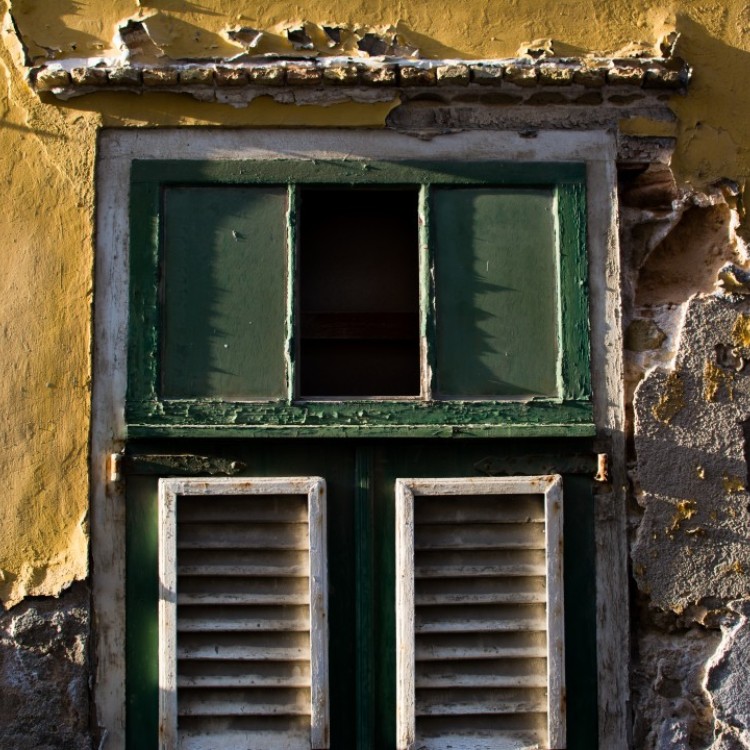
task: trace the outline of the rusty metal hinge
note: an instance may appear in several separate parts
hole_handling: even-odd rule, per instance
[[[607,453],[599,453],[597,456],[597,472],[594,477],[594,481],[605,483],[609,482],[609,457]]]
[[[122,464],[124,456],[123,452],[118,452],[109,454],[107,462],[107,474],[110,483],[116,483],[122,480]]]

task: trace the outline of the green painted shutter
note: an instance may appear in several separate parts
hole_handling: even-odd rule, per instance
[[[179,399],[214,398],[227,400],[280,399],[286,394],[284,349],[286,312],[286,189],[277,187],[174,187],[164,190],[163,318],[162,323],[161,380],[162,397]]]
[[[436,272],[437,385],[440,397],[492,398],[514,396],[558,396],[558,368],[559,308],[556,217],[554,189],[496,188],[434,188],[431,214]]]

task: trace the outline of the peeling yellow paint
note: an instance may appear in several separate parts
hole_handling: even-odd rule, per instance
[[[5,483],[0,513],[0,598],[7,607],[29,594],[54,594],[87,574],[88,446],[91,363],[90,348],[96,136],[101,127],[203,126],[252,127],[381,127],[397,102],[296,107],[260,98],[241,110],[169,94],[130,95],[97,93],[66,103],[33,95],[25,81],[24,54],[35,61],[125,55],[118,31],[130,18],[143,21],[155,47],[148,53],[159,59],[216,57],[243,53],[243,45],[228,34],[243,27],[264,32],[255,51],[302,55],[285,35],[287,29],[303,25],[316,47],[328,53],[358,53],[356,41],[370,31],[394,36],[398,44],[416,48],[424,58],[480,58],[510,57],[540,38],[558,55],[654,52],[664,34],[680,32],[676,50],[696,68],[689,95],[670,97],[675,122],[637,118],[619,123],[623,133],[678,136],[673,164],[679,181],[702,186],[724,176],[745,185],[750,174],[750,118],[737,115],[750,109],[750,89],[745,82],[750,50],[748,14],[745,0],[641,0],[610,0],[607,4],[566,0],[514,0],[512,6],[483,0],[460,0],[437,10],[433,2],[399,3],[388,0],[370,6],[351,0],[310,0],[294,5],[276,0],[251,6],[230,0],[140,2],[136,0],[82,0],[72,3],[13,0],[12,15],[26,50],[7,21],[0,35],[0,151],[5,181],[0,219],[6,261],[0,279],[0,315],[5,369],[0,391],[3,419],[0,431],[0,475]],[[653,413],[668,424],[684,406],[684,385],[673,372]],[[707,362],[704,372],[704,397],[715,400],[723,383],[731,394],[731,374]],[[736,346],[750,347],[750,322],[744,321],[732,331]],[[322,26],[341,27],[341,42],[331,47]],[[7,0],[0,0],[0,13],[11,7]]]
[[[684,384],[678,372],[670,372],[668,376],[662,393],[657,403],[653,406],[652,411],[654,417],[665,424],[669,424],[672,420],[684,407]]]
[[[735,345],[739,347],[750,347],[750,315],[740,314],[737,317],[732,330],[732,340]]]
[[[675,137],[677,134],[677,123],[641,117],[634,117],[625,119],[619,121],[618,125],[619,129],[623,134],[635,136],[660,137]]]
[[[745,567],[738,561],[736,560],[731,563],[721,567],[717,568],[717,574],[720,576],[733,575],[742,575],[745,571]]]
[[[740,493],[745,491],[745,484],[742,478],[735,476],[723,475],[722,482],[724,492],[728,494]]]
[[[716,363],[707,358],[704,365],[703,375],[704,383],[703,394],[706,401],[712,402],[716,400],[722,385],[726,388],[727,397],[732,401],[734,393],[734,378],[735,374],[733,370],[726,370],[719,367]]]
[[[665,529],[665,533],[671,538],[673,538],[674,533],[679,530],[681,525],[684,521],[692,519],[697,513],[697,504],[695,500],[680,500],[676,505],[676,509],[670,526]],[[696,533],[696,530],[692,530],[685,533]]]

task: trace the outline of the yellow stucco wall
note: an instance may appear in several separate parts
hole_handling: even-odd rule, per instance
[[[392,27],[426,56],[458,58],[508,57],[533,39],[552,38],[556,54],[611,53],[636,46],[652,49],[668,31],[680,32],[677,50],[695,69],[689,96],[673,98],[678,140],[675,165],[679,179],[699,187],[724,176],[744,184],[750,169],[750,86],[745,81],[750,59],[750,4],[737,0],[663,2],[658,0],[458,0],[454,3],[338,0],[311,0],[293,5],[275,0],[261,4],[222,0],[187,3],[176,0],[91,0],[67,1],[17,0],[1,9],[6,16],[0,49],[0,151],[4,188],[0,205],[2,256],[0,304],[3,374],[0,383],[0,474],[3,490],[0,505],[0,598],[7,607],[29,594],[54,594],[87,574],[88,438],[90,408],[94,171],[96,133],[101,126],[185,125],[274,126],[380,126],[392,105],[338,105],[325,108],[285,105],[259,99],[242,110],[170,94],[128,95],[100,93],[65,102],[41,101],[25,83],[20,42],[33,60],[119,54],[113,42],[116,27],[129,18],[146,18],[153,41],[169,57],[233,56],[241,49],[221,34],[228,28],[247,26],[267,31],[261,52],[285,47],[282,30],[291,23],[332,24],[361,29]],[[632,122],[629,130],[662,135],[665,123]]]

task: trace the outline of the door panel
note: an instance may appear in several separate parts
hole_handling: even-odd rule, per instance
[[[519,474],[562,473],[564,494],[566,674],[568,693],[568,748],[596,748],[596,694],[593,505],[590,480],[596,465],[588,440],[348,440],[273,440],[131,442],[126,462],[128,498],[127,617],[127,737],[129,750],[155,748],[158,734],[158,499],[158,478],[168,476],[200,476],[223,471],[246,477],[319,476],[326,480],[329,588],[331,749],[336,750],[392,750],[396,747],[395,482],[397,478],[497,476]]]

